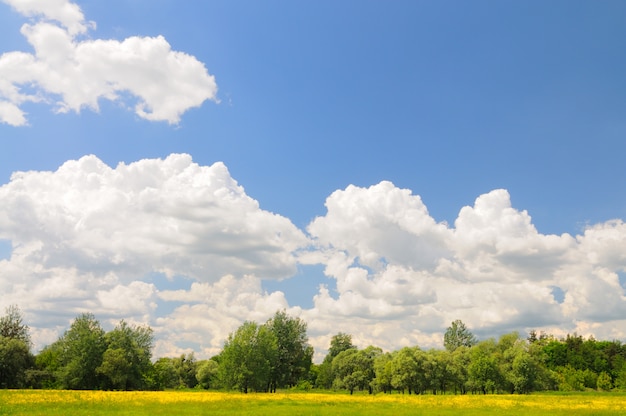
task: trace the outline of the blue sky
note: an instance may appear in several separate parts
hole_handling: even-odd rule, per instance
[[[58,10],[72,4],[82,11],[83,20],[64,14],[54,15],[43,6],[25,12],[21,0],[4,0],[0,10],[0,75],[22,91],[39,97],[40,102],[14,101],[0,86],[0,101],[14,103],[24,114],[24,123],[0,122],[0,182],[9,196],[17,192],[11,176],[15,171],[54,172],[65,163],[91,154],[109,168],[182,153],[190,155],[195,165],[208,168],[221,161],[229,175],[264,212],[278,215],[314,244],[286,250],[308,254],[292,260],[289,272],[264,268],[266,275],[252,273],[260,286],[249,286],[267,305],[285,307],[302,318],[324,322],[323,305],[312,300],[323,283],[345,316],[346,332],[358,317],[356,340],[391,347],[409,343],[436,344],[450,314],[441,303],[420,303],[419,310],[437,323],[408,328],[392,341],[383,326],[410,309],[380,316],[341,304],[342,295],[359,294],[348,276],[366,270],[368,282],[382,281],[394,265],[414,273],[406,279],[428,286],[420,272],[442,279],[441,261],[436,271],[375,250],[383,267],[367,261],[363,242],[351,242],[329,232],[342,226],[312,226],[316,217],[335,222],[325,203],[333,195],[367,206],[358,194],[375,194],[381,181],[390,181],[395,188],[382,187],[387,196],[403,188],[422,201],[430,221],[458,234],[456,222],[463,206],[477,208],[477,198],[499,189],[508,191],[495,206],[511,209],[519,221],[523,216],[542,239],[568,238],[581,251],[586,229],[611,223],[611,235],[620,235],[626,212],[624,141],[626,130],[626,26],[626,5],[619,1],[531,1],[527,2],[461,1],[262,2],[242,1],[178,2],[166,0],[57,1]],[[199,103],[179,109],[180,119],[147,120],[132,109],[151,91],[167,88],[156,78],[151,86],[149,75],[122,71],[120,61],[111,67],[119,84],[130,85],[140,78],[143,90],[117,89],[115,99],[94,95],[98,112],[83,103],[71,109],[69,97],[83,94],[96,75],[85,71],[61,93],[49,73],[35,72],[25,84],[6,68],[10,51],[32,54],[34,46],[20,30],[23,25],[50,24],[70,34],[74,45],[102,40],[153,39],[161,35],[171,49],[193,58],[165,75],[173,82],[168,96],[175,100],[187,94],[176,90],[182,83],[192,85],[195,75],[210,90],[210,74],[218,91],[201,96]],[[204,338],[176,346],[167,323],[184,314],[181,305],[209,305],[208,301],[183,301],[180,292],[172,307],[163,309],[161,292],[176,286],[193,293],[192,284],[203,280],[172,266],[171,280],[150,281],[147,271],[138,272],[137,281],[154,285],[154,304],[171,314],[162,317],[150,306],[132,317],[161,329],[159,352],[167,355],[191,346],[212,354],[239,319],[265,319],[267,312],[256,310],[234,316]],[[626,325],[609,316],[596,320],[575,313],[567,300],[558,299],[545,307],[559,309],[561,315],[549,323],[536,322],[521,308],[510,320],[467,317],[477,332],[486,334],[537,327],[549,330],[574,330],[624,338]],[[626,267],[625,258],[612,250],[626,241],[622,235],[613,242],[609,261],[577,267],[584,279],[607,272],[620,282]],[[492,241],[500,266],[515,275],[511,282],[534,281],[531,273],[500,252],[502,246]],[[39,239],[19,234],[7,219],[0,222],[0,239],[25,247]],[[566,288],[561,276],[575,266],[560,263],[539,286]],[[41,343],[50,341],[66,321],[33,325]],[[0,280],[11,281],[17,263],[15,252],[6,254]],[[321,323],[311,330],[314,346],[322,352],[329,337]],[[332,270],[333,248],[351,260],[343,272]],[[369,211],[336,216],[345,220],[371,216],[370,227],[380,206],[375,203]],[[34,299],[23,299],[25,311],[36,322],[41,313]],[[402,237],[381,235],[369,247],[381,247]],[[76,277],[78,283],[98,267],[94,258]],[[86,292],[84,303],[68,306],[68,316],[87,305],[95,305]],[[623,288],[612,286],[618,309],[624,307]],[[125,288],[133,285],[115,268],[108,269]],[[542,257],[566,258],[541,243]],[[457,260],[462,257],[456,246],[439,259]],[[63,56],[52,41],[41,45],[53,56]],[[408,208],[395,201],[397,212],[388,218],[406,217]],[[224,267],[223,272],[244,280],[241,269]],[[272,303],[266,298],[281,290],[285,299]],[[357,303],[382,301],[364,293]],[[162,64],[152,54],[145,59],[154,68]],[[350,236],[364,231],[355,220]],[[466,258],[465,277],[475,284]],[[23,186],[19,188],[38,201],[36,192]],[[69,105],[69,111],[58,114],[59,102]],[[222,281],[218,276],[202,283],[214,285]],[[422,243],[429,240],[407,225]],[[431,284],[439,300],[441,293],[437,282]],[[72,34],[70,22],[83,28]],[[68,267],[76,253],[67,251]],[[378,327],[379,338],[366,336]],[[33,271],[32,284],[43,278]],[[62,198],[73,187],[58,190]],[[165,262],[154,273],[171,267]],[[391,293],[385,302],[396,304]],[[0,304],[11,304],[8,294]],[[470,284],[468,293],[479,290]]]

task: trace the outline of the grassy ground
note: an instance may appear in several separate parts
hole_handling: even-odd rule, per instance
[[[312,415],[376,415],[387,414],[395,416],[412,415],[436,416],[461,415],[607,415],[626,414],[626,395],[613,393],[603,394],[590,393],[566,395],[536,394],[524,396],[517,395],[413,396],[396,394],[390,395],[358,395],[315,393],[250,394],[209,392],[129,392],[53,391],[23,390],[11,391],[0,391],[0,415],[58,416],[73,415],[81,416],[128,415],[136,416],[179,415],[269,415],[273,416]]]

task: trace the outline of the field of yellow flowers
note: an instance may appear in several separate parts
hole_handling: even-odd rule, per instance
[[[565,395],[536,394],[532,395],[425,395],[421,396],[396,394],[390,395],[377,394],[372,396],[363,394],[303,393],[249,394],[212,392],[128,392],[29,390],[0,390],[0,415],[44,415],[48,416],[65,415],[148,415],[152,416],[185,414],[202,415],[270,415],[274,416],[291,415],[370,415],[391,414],[395,416],[410,415],[559,415],[607,415],[626,414],[626,395],[613,393],[599,394],[592,393]]]

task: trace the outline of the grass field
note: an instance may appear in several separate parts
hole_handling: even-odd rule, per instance
[[[0,415],[56,416],[75,415],[124,415],[133,416],[150,415],[270,415],[274,416],[311,415],[377,415],[386,414],[395,416],[410,415],[438,416],[457,415],[609,415],[626,414],[626,395],[613,393],[603,394],[590,393],[565,395],[542,394],[524,395],[474,395],[456,396],[452,395],[422,396],[394,394],[390,395],[379,394],[372,396],[323,393],[299,393],[251,394],[208,392],[113,392],[89,391],[2,390],[0,394]]]

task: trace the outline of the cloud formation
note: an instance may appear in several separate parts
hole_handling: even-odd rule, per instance
[[[286,218],[264,210],[235,182],[222,162],[203,167],[193,162],[189,155],[175,153],[164,159],[147,159],[110,168],[93,155],[67,162],[53,172],[16,172],[0,190],[0,239],[12,242],[10,257],[0,261],[0,308],[16,302],[25,312],[37,347],[53,342],[75,315],[88,310],[110,325],[120,319],[152,325],[157,336],[157,356],[172,355],[193,350],[202,358],[218,353],[228,333],[247,320],[263,322],[280,308],[307,321],[311,341],[321,361],[331,336],[340,331],[351,333],[359,346],[371,344],[390,350],[406,345],[441,346],[444,329],[455,319],[461,319],[480,337],[537,328],[560,336],[570,332],[610,339],[626,339],[626,300],[623,281],[626,274],[626,224],[620,219],[589,226],[579,235],[543,235],[534,227],[530,213],[513,207],[507,190],[498,189],[477,197],[473,205],[461,208],[454,225],[435,221],[419,196],[385,181],[367,188],[352,186],[333,192],[326,200],[327,212],[310,222],[306,234]],[[311,309],[288,303],[288,294],[263,290],[263,279],[283,280],[298,274],[298,265],[322,264],[328,280],[318,290]]]
[[[24,24],[20,30],[34,50],[33,54],[19,51],[7,52],[0,56],[0,122],[15,126],[27,125],[26,114],[22,108],[23,103],[32,102],[53,104],[57,112],[63,113],[71,111],[79,112],[84,108],[99,111],[99,100],[106,99],[132,108],[139,117],[153,121],[165,121],[171,124],[178,123],[182,114],[191,108],[198,107],[206,100],[217,101],[217,85],[213,76],[209,74],[204,64],[191,55],[173,50],[164,37],[132,37],[122,40],[83,39],[88,30],[95,27],[95,23],[86,21],[79,7],[66,0],[1,0],[23,15],[35,18],[33,23]]]
[[[367,188],[351,186],[333,193],[326,201],[327,213],[315,219],[307,229],[324,255],[325,273],[336,281],[336,288],[322,287],[316,296],[314,309],[303,312],[315,324],[314,329],[321,337],[317,346],[327,347],[327,334],[342,330],[353,334],[362,347],[371,344],[391,349],[404,345],[440,346],[444,329],[455,319],[462,319],[481,336],[491,336],[514,330],[542,329],[557,335],[577,331],[582,334],[623,339],[626,335],[626,323],[623,319],[626,299],[618,274],[626,271],[626,225],[619,219],[587,228],[582,235],[543,235],[536,230],[528,213],[512,208],[508,191],[498,189],[478,197],[473,205],[461,209],[453,227],[433,220],[419,197],[388,182],[382,182]],[[557,292],[564,293],[564,299],[559,299]]]
[[[296,273],[296,250],[309,244],[306,236],[287,219],[261,209],[232,178],[224,165],[198,166],[187,154],[174,154],[165,159],[144,160],[111,168],[94,156],[86,156],[76,161],[68,161],[55,172],[18,172],[13,175],[10,182],[0,188],[0,239],[11,240],[11,259],[0,261],[0,286],[3,304],[17,303],[37,316],[33,327],[42,326],[49,313],[61,315],[60,325],[81,311],[89,311],[104,317],[125,317],[150,322],[160,299],[173,300],[159,293],[152,276],[160,275],[167,279],[182,278],[209,284],[220,281],[227,275],[237,279],[247,278],[283,279]]]

